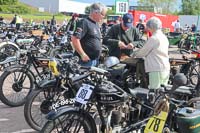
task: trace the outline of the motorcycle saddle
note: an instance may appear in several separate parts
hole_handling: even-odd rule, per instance
[[[63,59],[70,58],[74,56],[73,53],[69,52],[67,53],[58,54],[58,58]]]
[[[132,96],[138,98],[139,99],[146,100],[149,92],[149,89],[138,87],[137,88],[131,89],[129,89],[130,92]]]
[[[191,86],[181,86],[179,87],[172,93],[177,94],[184,94],[191,95],[192,94],[192,90],[195,88]],[[167,84],[166,89],[170,91],[172,87],[172,85],[168,85]]]
[[[120,62],[129,66],[136,66],[138,62],[144,61],[140,58],[137,58],[131,57],[126,59]]]
[[[140,99],[144,100],[147,99],[149,91],[149,89],[138,87],[137,88],[131,89],[129,87],[129,90],[132,96],[137,98]],[[181,86],[179,87],[172,93],[177,94],[181,95],[179,94],[188,95],[192,95],[192,90],[195,88],[191,86]],[[170,91],[172,87],[172,85],[167,85],[166,88],[169,92]]]

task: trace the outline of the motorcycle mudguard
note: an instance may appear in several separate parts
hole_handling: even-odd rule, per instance
[[[17,65],[13,65],[8,67],[3,70],[6,71],[12,71],[18,69],[23,69],[24,67],[24,65],[22,64],[15,64]],[[28,71],[31,75],[33,75],[34,80],[36,80],[33,72],[29,70],[24,69],[24,71]]]
[[[12,65],[4,69],[4,71],[9,71],[17,69],[22,68],[25,66],[20,64],[14,64],[16,65]]]
[[[47,114],[46,118],[51,121],[52,120],[56,119],[57,118],[61,115],[68,112],[73,112],[71,111],[75,112],[80,113],[80,109],[73,107],[68,106],[64,106],[57,109],[58,110],[53,110]],[[85,119],[88,119],[91,123],[93,127],[96,127],[96,124],[94,120],[90,114],[88,114],[90,113],[83,110],[81,110],[81,112],[85,117]]]
[[[40,81],[38,84],[37,90],[38,89],[44,88],[55,87],[56,81],[57,83],[56,79],[50,79],[52,80],[48,79],[47,79]]]
[[[55,110],[50,111],[47,115],[46,118],[49,120],[53,120],[57,118],[59,116],[66,112],[71,111],[76,111],[78,110],[73,107],[67,106],[68,107],[64,106],[62,107],[61,107]]]
[[[14,47],[19,50],[20,49],[18,45],[12,42],[8,41],[4,42],[2,42],[0,43],[0,47],[3,47],[5,45],[10,45]]]
[[[0,65],[2,65],[12,62],[17,61],[17,57],[15,56],[11,56],[13,57],[7,57],[4,61],[0,62]]]

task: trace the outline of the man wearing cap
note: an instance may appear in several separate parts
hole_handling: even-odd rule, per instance
[[[123,55],[129,56],[131,55],[133,51],[132,49],[135,47],[139,47],[141,43],[139,40],[140,34],[138,29],[134,27],[133,26],[133,18],[132,14],[126,13],[125,15],[124,13],[122,20],[120,24],[113,25],[110,29],[106,35],[103,40],[103,44],[107,45],[109,49],[109,55],[111,56],[115,56],[119,58],[120,59]]]

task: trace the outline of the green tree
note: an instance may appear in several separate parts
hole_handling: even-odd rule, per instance
[[[163,14],[170,14],[174,12],[175,10],[175,5],[177,5],[178,0],[138,0],[138,4],[139,8],[140,8],[147,11],[152,11],[152,7],[154,9],[161,9]]]
[[[115,10],[112,8],[113,9],[108,9],[107,11],[107,15],[115,14]]]
[[[200,12],[200,5],[199,7],[200,3],[200,0],[182,0],[182,2],[180,14],[187,15],[198,15]]]
[[[85,9],[85,14],[89,14],[90,12],[90,6],[87,6]]]
[[[115,14],[115,11],[113,7],[112,9],[108,9],[107,12],[106,16],[111,14]],[[85,14],[89,14],[90,10],[90,6],[87,6],[85,9]]]
[[[18,3],[18,0],[0,0],[0,5],[14,5]]]

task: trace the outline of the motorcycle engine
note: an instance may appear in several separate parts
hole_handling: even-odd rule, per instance
[[[105,106],[115,106],[123,104],[124,102],[128,100],[128,96],[126,92],[124,91],[119,87],[111,82],[107,81],[103,81],[96,89],[96,93],[97,101]]]

